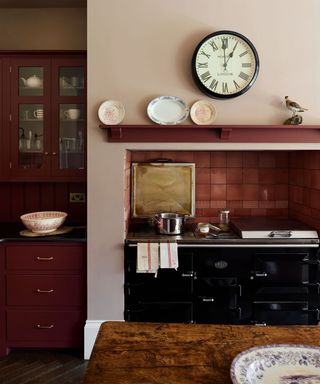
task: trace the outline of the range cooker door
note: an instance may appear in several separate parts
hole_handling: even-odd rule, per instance
[[[193,323],[193,302],[152,302],[139,302],[125,309],[124,316],[126,321],[137,322],[148,322],[181,323]]]
[[[302,252],[292,249],[290,250],[261,252],[256,252],[254,255],[253,264],[254,268],[251,274],[251,280],[254,280],[258,284],[287,285],[301,285],[308,286],[308,284],[316,283],[317,281],[318,260],[314,258],[310,251]]]
[[[314,325],[319,323],[319,310],[316,308],[309,307],[308,302],[304,301],[255,301],[253,304],[253,318],[252,323],[256,325]]]
[[[195,317],[195,322],[199,323],[230,324],[238,324],[241,320],[241,309],[239,305],[239,299],[241,296],[241,286],[236,278],[232,277],[228,278],[211,278],[213,277],[206,278],[202,277],[197,280],[196,304]]]

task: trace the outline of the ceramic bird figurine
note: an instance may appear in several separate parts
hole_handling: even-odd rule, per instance
[[[286,120],[285,120],[284,124],[286,125],[290,124],[291,125],[298,125],[302,123],[302,119],[303,120],[301,115],[297,114],[297,112],[303,112],[309,110],[305,108],[300,106],[299,104],[291,100],[290,100],[288,96],[285,96],[285,100],[286,106],[292,113],[292,117]]]
[[[288,96],[285,96],[286,103],[286,107],[293,112],[293,116],[294,115],[298,112],[303,112],[307,110],[309,109],[307,109],[302,107],[297,103],[291,100],[290,100]]]

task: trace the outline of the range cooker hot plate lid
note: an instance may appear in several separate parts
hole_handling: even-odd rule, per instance
[[[265,238],[274,239],[278,238],[283,239],[285,238],[290,239],[318,239],[318,234],[316,230],[305,224],[295,220],[264,217],[251,217],[247,218],[232,219],[231,224],[234,231],[238,233],[243,238],[251,239],[258,238]]]

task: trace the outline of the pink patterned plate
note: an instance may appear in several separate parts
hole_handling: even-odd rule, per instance
[[[205,100],[199,100],[192,105],[190,112],[190,116],[194,123],[198,125],[209,125],[213,123],[216,117],[217,113],[215,108],[212,102]]]
[[[107,100],[100,105],[98,112],[98,116],[101,122],[106,125],[114,125],[119,124],[121,123],[123,119],[125,114],[125,110],[124,107],[121,102],[113,100]]]

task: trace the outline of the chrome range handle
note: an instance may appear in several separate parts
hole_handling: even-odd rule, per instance
[[[292,231],[288,230],[274,230],[276,231],[271,231],[268,236],[268,237],[277,238],[288,238],[292,237]]]
[[[199,299],[203,302],[213,302],[216,300],[212,297],[199,297]]]
[[[196,275],[194,271],[187,271],[182,273],[181,272],[181,277],[186,278],[194,278]]]
[[[269,275],[265,272],[261,271],[252,271],[251,274],[250,279],[253,280],[253,279],[258,278],[266,277]]]
[[[302,259],[302,262],[306,264],[313,265],[318,265],[320,264],[320,260],[318,259],[309,259],[309,257],[306,257]]]

